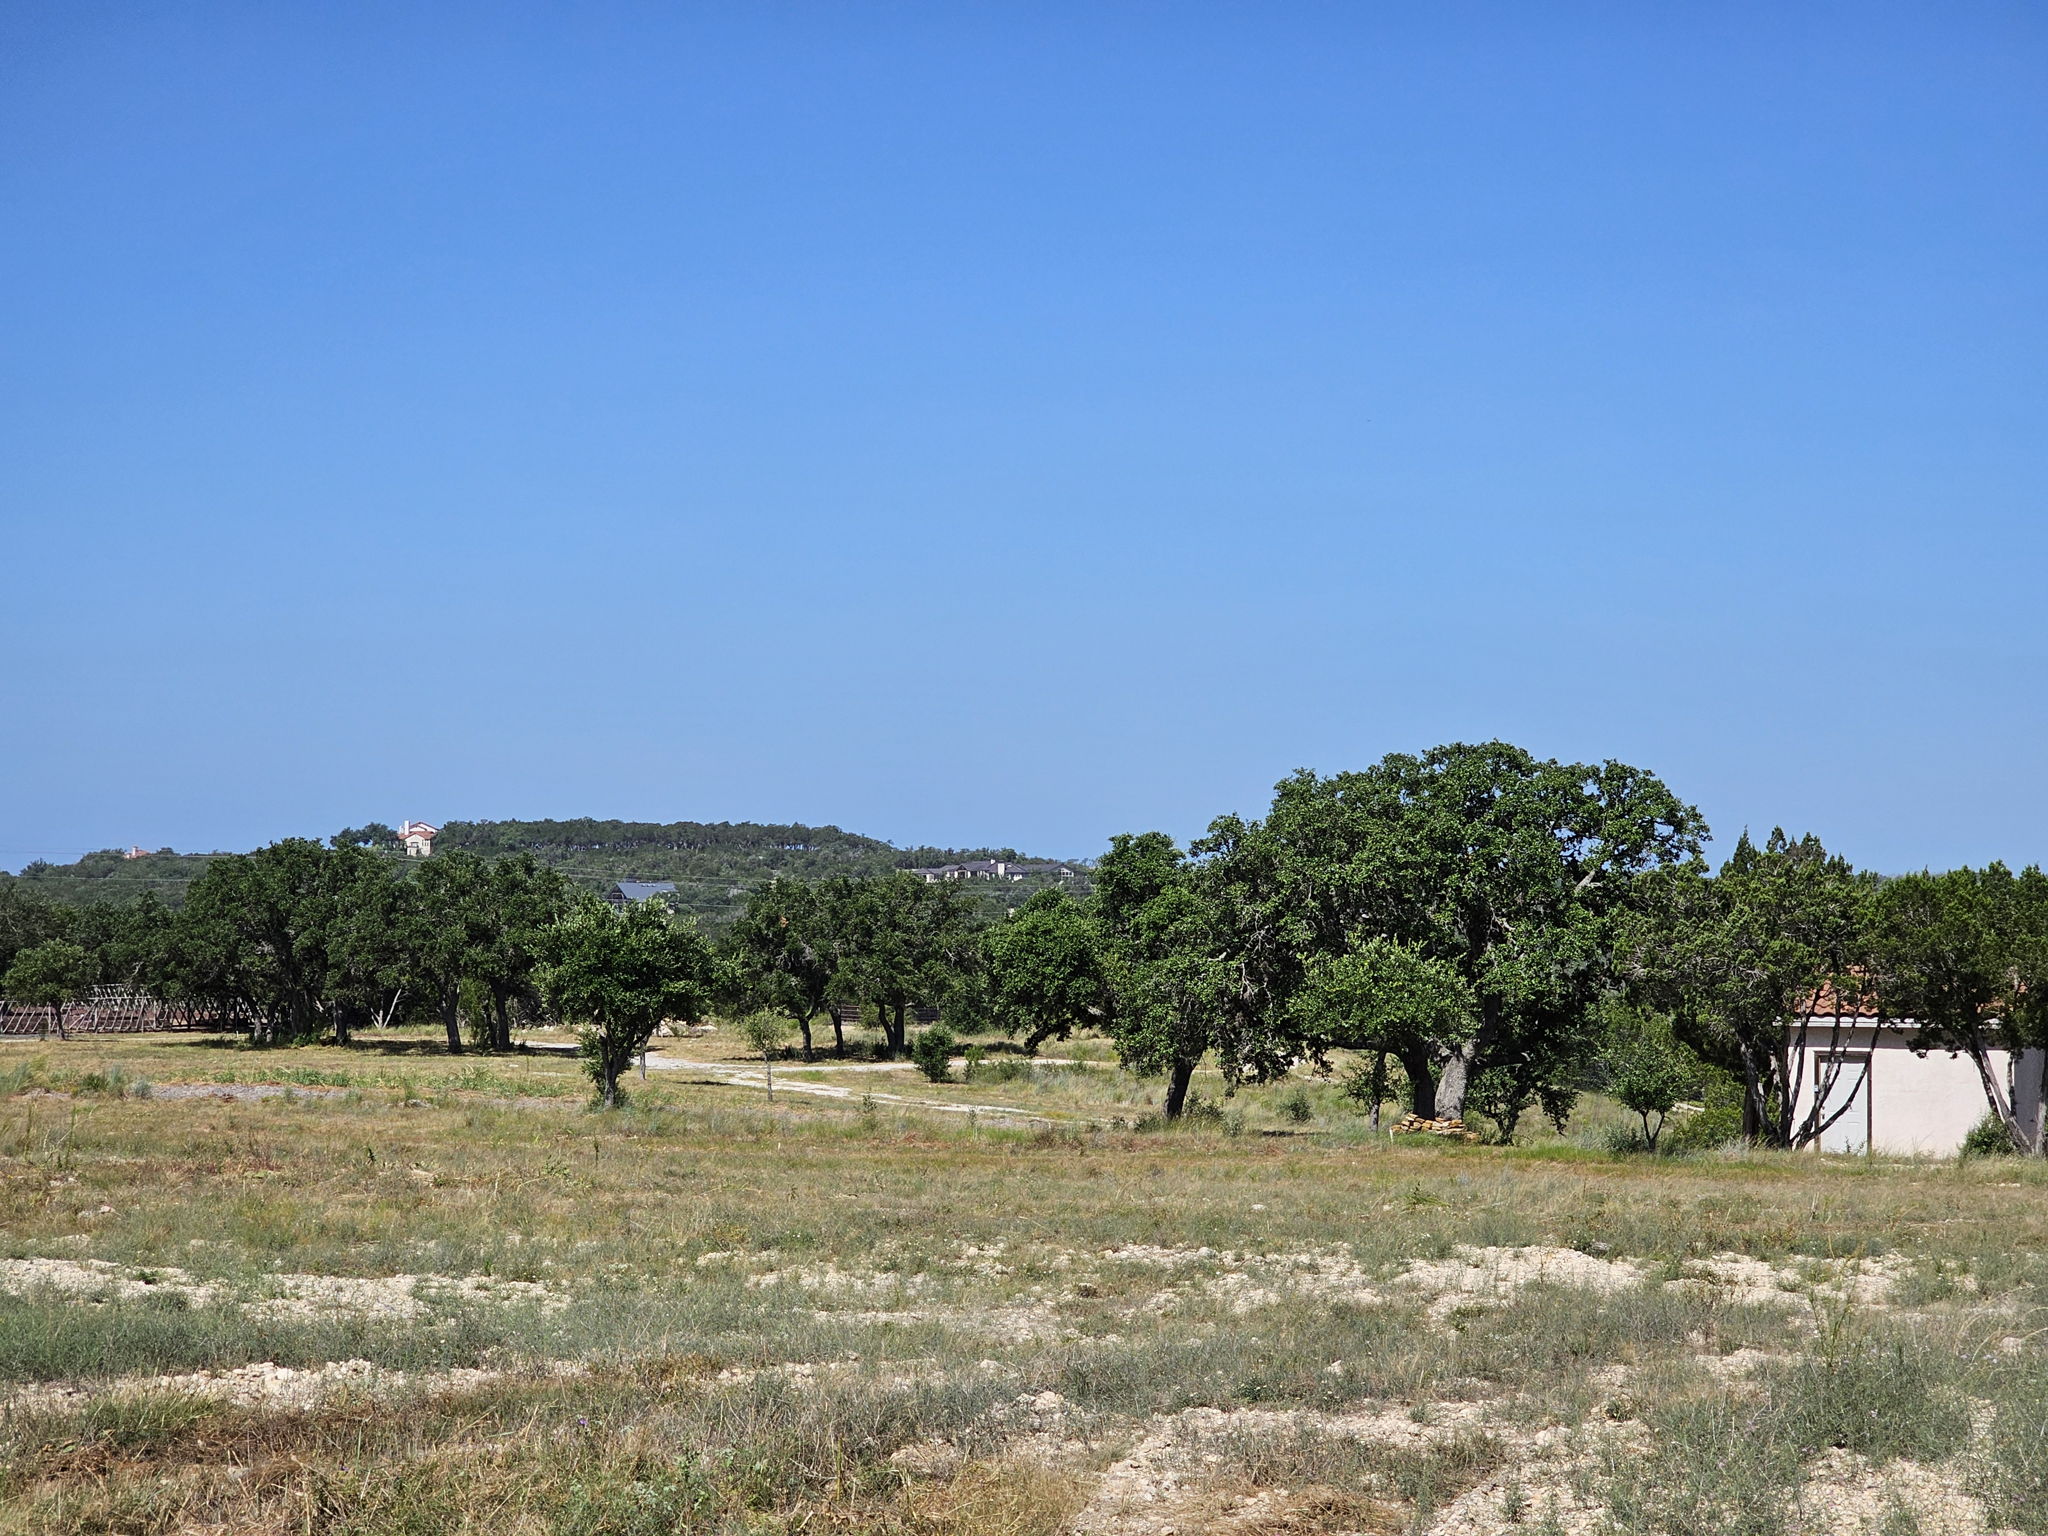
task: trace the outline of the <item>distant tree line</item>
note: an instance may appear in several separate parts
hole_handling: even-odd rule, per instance
[[[747,823],[641,823],[583,818],[566,820],[450,821],[441,827],[434,854],[464,853],[493,861],[521,854],[562,872],[587,889],[601,891],[617,880],[675,881],[678,889],[670,905],[695,914],[711,929],[722,928],[736,917],[750,892],[777,878],[873,877],[900,869],[984,859],[1021,860],[1015,849],[898,848],[886,842],[833,827]],[[17,876],[0,875],[0,890],[17,885],[30,894],[61,901],[132,901],[146,892],[175,907],[220,854],[177,854],[168,848],[136,857],[111,849],[86,854],[73,864],[32,863]],[[333,845],[360,847],[395,861],[400,857],[398,832],[387,824],[372,822],[337,833]],[[991,911],[1048,883],[1035,874],[1017,886],[976,883],[969,893]],[[1068,883],[1085,890],[1085,874]]]
[[[657,901],[613,910],[527,847],[487,857],[459,848],[413,864],[380,855],[378,826],[213,859],[177,910],[149,898],[127,907],[64,906],[0,885],[0,987],[22,1001],[48,1001],[112,983],[211,1006],[266,1041],[351,1038],[399,1019],[438,1019],[450,1049],[508,1050],[521,1020],[557,1019],[577,1026],[603,1097],[661,1021],[769,1013],[786,1018],[810,1057],[825,1026],[844,1053],[844,1005],[859,1004],[889,1056],[909,1052],[918,1016],[1007,1032],[1030,1048],[1098,1030],[1133,1072],[1163,1078],[1166,1115],[1185,1113],[1197,1067],[1211,1060],[1230,1088],[1348,1059],[1355,1096],[1372,1110],[1392,1095],[1426,1118],[1480,1117],[1505,1139],[1532,1110],[1561,1122],[1588,1085],[1606,1086],[1641,1116],[1650,1142],[1680,1091],[1710,1073],[1733,1086],[1747,1135],[1772,1146],[1810,1145],[1826,1130],[1827,1096],[1801,1080],[1807,1038],[1844,1014],[1914,1031],[1913,1044],[1967,1053],[2012,1146],[2043,1152],[2039,1083],[2015,1095],[1992,1055],[2048,1045],[2048,879],[2034,866],[1883,877],[1858,871],[1810,837],[1741,838],[1718,872],[1704,861],[1705,821],[1651,773],[1619,763],[1561,764],[1500,742],[1391,755],[1362,772],[1285,779],[1263,819],[1224,816],[1188,848],[1159,831],[1115,837],[1087,889],[1013,894],[1007,910],[899,870],[778,877],[754,887],[731,926],[714,935]]]

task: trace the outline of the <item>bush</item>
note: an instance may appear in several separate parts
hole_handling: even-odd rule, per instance
[[[1278,1098],[1276,1106],[1281,1118],[1293,1124],[1308,1124],[1314,1117],[1314,1110],[1305,1087],[1297,1086],[1292,1091]]]
[[[1703,1106],[1700,1110],[1674,1117],[1661,1142],[1671,1152],[1708,1151],[1740,1141],[1743,1135],[1743,1088],[1731,1075],[1708,1067],[1703,1095]]]
[[[1966,1136],[1961,1148],[1961,1157],[2013,1155],[2016,1150],[2004,1124],[1995,1113],[1988,1112]]]
[[[940,1084],[951,1080],[950,1060],[958,1044],[956,1036],[942,1023],[923,1029],[912,1042],[910,1054],[915,1065],[929,1081]]]

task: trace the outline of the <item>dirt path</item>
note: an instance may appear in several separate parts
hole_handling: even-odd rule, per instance
[[[1103,1121],[1079,1115],[1049,1114],[1017,1106],[955,1103],[798,1080],[783,1076],[775,1084],[776,1092],[801,1094],[843,1101],[858,1101],[983,1118],[1003,1123],[1087,1126],[1102,1125]],[[696,1071],[722,1086],[751,1087],[767,1090],[767,1077],[761,1069],[728,1064],[648,1056],[649,1071]],[[885,1070],[902,1070],[897,1065]]]

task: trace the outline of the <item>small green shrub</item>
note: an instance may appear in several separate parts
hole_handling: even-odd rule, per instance
[[[1741,1084],[1729,1074],[1708,1067],[1706,1071],[1701,1109],[1673,1117],[1663,1141],[1664,1146],[1672,1152],[1709,1151],[1740,1141],[1743,1135],[1743,1090]]]
[[[1966,1157],[2013,1155],[2015,1151],[2011,1138],[2004,1124],[1995,1113],[1988,1112],[1966,1136],[1961,1148],[1961,1156]]]
[[[1645,1154],[1652,1151],[1638,1125],[1616,1124],[1606,1128],[1598,1134],[1598,1145],[1600,1149],[1618,1156]]]
[[[1314,1119],[1314,1110],[1306,1088],[1298,1085],[1290,1092],[1280,1097],[1276,1103],[1276,1108],[1282,1119],[1295,1125],[1307,1124]]]
[[[935,1024],[919,1032],[911,1044],[911,1054],[913,1062],[921,1073],[932,1083],[943,1083],[951,1080],[950,1062],[958,1043],[952,1031],[942,1024]]]

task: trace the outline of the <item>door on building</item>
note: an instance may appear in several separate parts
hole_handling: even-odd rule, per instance
[[[1828,1152],[1861,1154],[1869,1150],[1873,1120],[1869,1054],[1843,1054],[1816,1057],[1816,1092],[1822,1092],[1820,1149]]]

